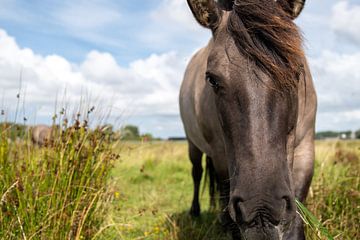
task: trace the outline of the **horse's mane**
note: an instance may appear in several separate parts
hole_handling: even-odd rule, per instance
[[[263,71],[271,77],[274,82],[276,88],[280,90],[287,89],[294,89],[297,85],[298,76],[304,60],[304,55],[302,47],[302,37],[297,27],[284,8],[290,7],[286,0],[235,0],[232,13],[230,15],[227,27],[230,34],[233,38],[237,47],[241,53],[249,58]]]

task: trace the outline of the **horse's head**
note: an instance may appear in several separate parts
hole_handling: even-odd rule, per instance
[[[213,37],[209,45],[210,52],[207,61],[207,69],[204,80],[215,104],[218,120],[222,128],[224,141],[226,146],[226,155],[230,179],[230,198],[228,209],[231,217],[238,225],[247,239],[279,239],[285,230],[294,219],[296,210],[291,172],[294,152],[294,143],[298,109],[297,92],[298,82],[301,76],[304,59],[300,34],[293,20],[301,11],[305,1],[297,0],[249,0],[221,1],[222,7],[213,0],[188,0],[188,4],[198,22],[212,31]]]

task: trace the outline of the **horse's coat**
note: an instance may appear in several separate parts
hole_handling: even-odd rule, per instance
[[[223,213],[221,218],[224,224],[238,227],[232,228],[234,238],[239,238],[239,229],[245,239],[304,239],[303,227],[300,218],[296,215],[295,197],[301,201],[305,200],[313,173],[314,147],[314,129],[316,109],[316,96],[309,68],[303,53],[300,35],[292,19],[299,16],[305,1],[295,0],[282,1],[254,0],[218,1],[218,5],[214,0],[188,0],[190,8],[198,22],[212,31],[213,36],[206,47],[198,51],[191,60],[186,70],[180,93],[180,112],[189,144],[189,156],[193,165],[194,197],[191,209],[191,215],[200,215],[200,207],[198,199],[200,181],[202,174],[201,157],[204,152],[208,156],[207,161],[213,169],[220,194]]]
[[[48,126],[44,125],[37,125],[31,128],[31,138],[33,143],[38,145],[41,146],[42,146],[49,142],[51,139],[52,128]]]

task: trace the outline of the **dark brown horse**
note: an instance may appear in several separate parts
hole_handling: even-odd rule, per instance
[[[271,239],[305,239],[301,218],[296,213],[295,198],[305,201],[313,174],[314,148],[314,126],[316,110],[316,95],[308,65],[303,52],[301,35],[293,20],[301,13],[305,0],[237,0],[233,1],[197,0],[187,0],[190,8],[197,21],[212,32],[212,37],[207,46],[199,51],[191,60],[186,71],[180,94],[180,110],[189,144],[189,155],[193,166],[194,196],[190,213],[195,216],[200,215],[199,194],[199,186],[203,171],[201,162],[202,154],[206,154],[207,162],[210,166],[210,178],[216,180],[220,195],[220,203],[223,211],[220,219],[224,225],[231,226],[234,238],[238,239],[243,238],[252,240]],[[211,185],[212,196],[215,185]]]

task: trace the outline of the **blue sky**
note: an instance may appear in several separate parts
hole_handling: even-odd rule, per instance
[[[44,55],[57,54],[66,57],[69,61],[81,62],[89,51],[95,49],[102,52],[110,52],[120,64],[126,65],[130,62],[150,55],[154,53],[160,53],[173,50],[191,52],[201,45],[197,43],[204,43],[191,36],[185,34],[179,39],[178,28],[187,30],[185,26],[180,26],[181,21],[173,21],[173,25],[169,26],[165,18],[163,23],[160,15],[155,14],[163,12],[167,1],[150,0],[142,1],[75,1],[2,1],[0,5],[5,6],[0,12],[1,25],[10,35],[15,37],[19,45],[23,47],[29,47],[37,53]],[[208,32],[196,26],[200,32]],[[185,4],[174,4],[181,5],[183,11]]]
[[[25,115],[31,123],[49,123],[53,112],[56,97],[58,97],[58,105],[65,104],[76,106],[82,97],[91,99],[89,105],[98,105],[97,109],[100,116],[111,109],[113,117],[110,121],[117,119],[119,124],[132,123],[139,125],[142,132],[151,132],[155,135],[163,137],[183,135],[177,104],[178,92],[184,70],[191,55],[208,41],[210,33],[195,22],[184,0],[81,1],[40,1],[0,0],[0,84],[1,108],[6,109],[8,119],[13,119],[17,98],[20,71],[22,75],[21,100],[25,103],[20,115]],[[317,130],[354,130],[360,127],[360,0],[309,0],[300,16],[296,21],[304,34],[306,51],[319,97],[319,107],[317,125]]]

